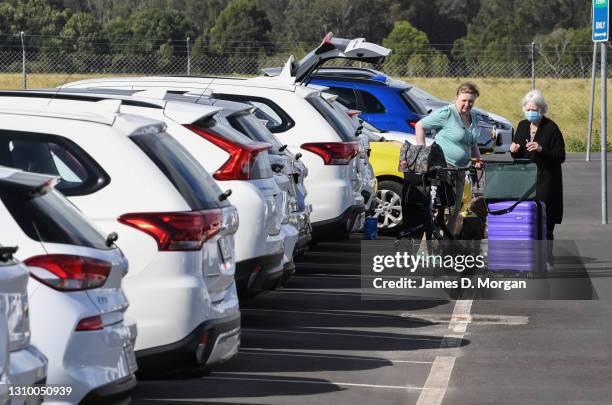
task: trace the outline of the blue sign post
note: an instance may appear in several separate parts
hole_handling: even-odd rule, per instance
[[[601,120],[601,192],[602,224],[608,224],[607,199],[607,82],[608,78],[607,65],[607,45],[609,30],[609,5],[608,0],[593,0],[592,5],[593,26],[592,35],[592,39],[594,43],[601,42]],[[592,87],[592,93],[594,89],[594,79]],[[589,150],[590,148],[590,133],[589,135]]]
[[[592,40],[595,42],[603,42],[608,41],[608,37],[609,31],[608,27],[609,17],[609,13],[608,0],[593,0],[593,21]]]

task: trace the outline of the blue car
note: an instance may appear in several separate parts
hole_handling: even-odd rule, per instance
[[[361,111],[360,117],[381,130],[414,133],[414,125],[425,115],[412,103],[408,93],[413,86],[401,81],[392,79],[380,72],[368,69],[338,68],[322,68],[313,75],[309,83],[328,87],[328,92],[338,96],[338,101],[350,109]]]

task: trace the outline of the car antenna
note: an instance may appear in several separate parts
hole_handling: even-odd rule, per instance
[[[56,91],[53,94],[52,98],[50,98],[47,105],[49,106],[50,105],[52,101],[54,101],[57,95],[61,90],[63,85],[64,85],[69,81],[71,77],[74,72],[70,72],[66,77],[62,83],[62,84],[58,86]]]
[[[206,87],[198,97],[195,101],[194,103],[197,104],[202,97],[203,97],[206,92],[210,87],[213,83],[215,79],[216,78],[211,78],[211,80]]]

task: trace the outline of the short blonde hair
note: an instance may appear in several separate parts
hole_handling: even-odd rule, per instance
[[[476,84],[469,82],[464,82],[459,85],[456,92],[456,96],[458,96],[463,93],[472,94],[476,97],[475,98],[479,97],[479,90]]]
[[[548,109],[548,106],[542,94],[539,90],[531,90],[525,95],[521,101],[523,110],[525,110],[525,106],[530,102],[535,104],[541,109],[543,114],[547,113]]]

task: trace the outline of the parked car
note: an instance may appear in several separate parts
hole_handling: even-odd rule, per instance
[[[10,399],[8,386],[9,382],[10,361],[9,338],[9,332],[7,320],[4,310],[0,310],[0,403],[5,404],[9,404]],[[6,250],[0,245],[0,270],[3,263],[7,262],[11,251]]]
[[[361,117],[381,130],[392,131],[414,134],[414,127],[417,121],[431,112],[451,103],[440,99],[409,83],[391,78],[381,72],[375,70],[362,68],[344,68],[322,67],[313,76],[311,83],[328,87],[330,93],[338,95],[338,100],[348,108],[361,111]],[[507,152],[512,141],[513,128],[511,122],[496,114],[475,108],[481,133],[479,139],[479,146],[482,153],[503,153]]]
[[[255,115],[266,122],[266,126],[297,155],[299,149],[304,152],[303,160],[316,181],[307,179],[308,197],[313,207],[312,222],[314,239],[329,238],[347,234],[361,226],[364,218],[364,205],[359,176],[354,175],[358,164],[354,158],[359,152],[360,146],[353,136],[346,137],[333,121],[334,110],[320,95],[319,91],[307,89],[302,85],[311,72],[327,60],[341,56],[349,59],[380,63],[388,53],[388,49],[366,42],[360,38],[352,40],[333,38],[330,33],[317,50],[313,51],[296,64],[291,57],[279,77],[243,79],[178,77],[122,78],[95,79],[66,84],[61,87],[103,87],[123,89],[147,89],[164,88],[174,92],[197,92],[201,94],[210,90],[219,98],[248,103],[256,107]]]
[[[121,283],[128,267],[126,259],[110,238],[104,236],[86,220],[78,210],[53,188],[55,181],[54,177],[21,172],[14,169],[0,168],[0,176],[3,180],[0,189],[2,223],[0,237],[5,240],[12,239],[19,245],[17,257],[28,265],[31,278],[28,287],[29,308],[33,343],[49,357],[47,383],[71,387],[70,402],[79,402],[88,395],[92,397],[106,397],[127,392],[136,385],[136,361],[133,347],[136,337],[136,324],[123,319],[128,302],[121,288]],[[8,146],[13,159],[26,151],[28,141],[15,138],[7,141],[3,130],[1,144]],[[21,183],[11,182],[11,178],[21,178]]]
[[[0,309],[7,321],[9,357],[5,359],[4,365],[8,370],[2,378],[3,382],[12,384],[16,386],[31,386],[35,384],[42,384],[46,383],[48,359],[31,343],[30,334],[30,315],[28,297],[28,269],[13,256],[17,250],[15,235],[10,234],[7,228],[8,222],[13,220],[11,215],[7,212],[4,201],[6,191],[16,190],[34,191],[49,180],[46,176],[43,182],[39,177],[26,175],[0,167],[0,232],[0,277]],[[10,404],[19,404],[23,402],[22,398],[12,397]]]
[[[250,104],[258,108],[253,112],[258,118],[266,121],[267,128],[293,153],[302,155],[301,160],[308,167],[309,176],[304,180],[308,192],[306,203],[312,205],[311,223],[313,239],[335,238],[340,235],[348,235],[358,221],[363,218],[364,206],[363,197],[359,194],[360,184],[351,178],[355,167],[354,158],[359,150],[359,144],[351,137],[345,137],[334,128],[318,110],[334,109],[321,96],[319,91],[295,84],[277,83],[274,79],[262,78],[244,79],[181,77],[142,77],[138,78],[104,78],[87,80],[66,84],[62,88],[97,88],[134,89],[165,89],[169,91],[196,94],[211,90],[216,98]]]
[[[32,103],[46,103],[52,98],[55,105],[78,110],[104,100],[114,100],[121,103],[117,110],[123,113],[135,114],[164,122],[166,126],[166,132],[182,144],[212,176],[218,186],[232,190],[227,200],[237,208],[241,223],[235,235],[236,278],[239,292],[253,294],[260,291],[274,288],[279,284],[284,272],[284,264],[288,264],[287,272],[293,270],[292,254],[299,235],[294,227],[283,225],[289,200],[277,185],[268,154],[271,145],[253,141],[232,128],[225,119],[218,116],[222,108],[194,103],[192,98],[176,96],[171,100],[166,100],[166,91],[147,91],[129,95],[120,92],[102,93],[93,89],[77,91],[73,95],[65,90],[61,94],[51,91],[1,92],[0,97],[28,97]],[[285,261],[285,248],[289,251],[289,259]],[[289,179],[277,179],[283,183],[289,183]]]
[[[360,143],[361,148],[358,157],[359,159],[358,172],[361,178],[362,187],[361,192],[364,199],[367,212],[372,208],[372,203],[376,194],[377,182],[370,160],[371,148],[369,138],[359,123],[354,111],[349,110],[343,105],[336,100],[337,97],[328,93],[324,93],[324,96],[337,112],[338,118],[342,120],[347,128],[344,130],[352,134]],[[325,91],[323,87],[321,90]]]
[[[138,322],[138,336],[135,347],[140,371],[153,372],[177,368],[209,365],[229,359],[237,352],[240,339],[240,314],[234,278],[234,234],[238,225],[237,213],[224,194],[190,153],[166,132],[162,122],[120,112],[120,101],[108,100],[95,103],[37,98],[2,96],[0,100],[0,164],[60,176],[61,180],[57,187],[104,232],[117,232],[121,248],[130,262],[130,271],[123,281],[123,288],[130,302],[125,316]],[[202,119],[218,110],[199,108],[198,113]],[[83,109],[83,103],[90,108],[89,113]]]

